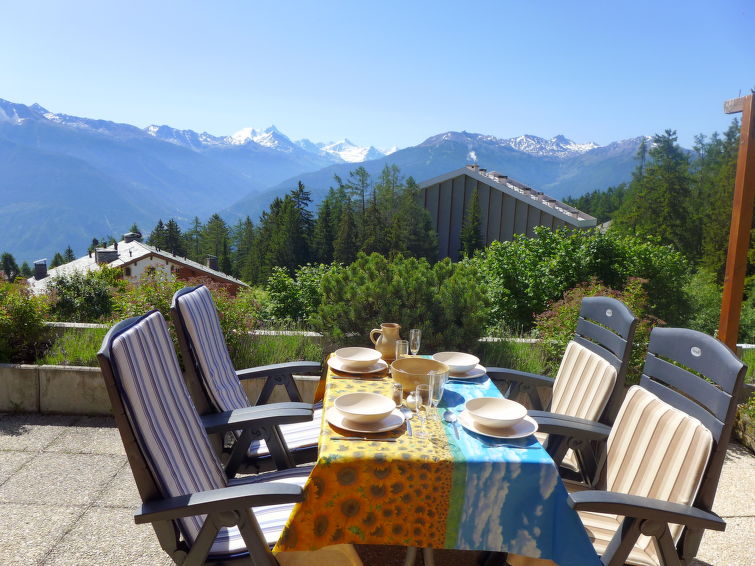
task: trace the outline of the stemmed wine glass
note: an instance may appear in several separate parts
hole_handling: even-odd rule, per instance
[[[437,410],[437,407],[443,395],[444,387],[448,379],[448,372],[440,370],[433,370],[428,373],[431,387],[431,404],[433,411],[433,419],[439,421],[441,420]]]
[[[431,386],[427,384],[417,384],[415,392],[415,402],[417,418],[420,424],[420,430],[417,435],[420,438],[426,438],[427,434],[426,430],[427,424],[427,414],[431,407]]]
[[[421,338],[421,329],[410,329],[410,337],[409,341],[411,354],[416,356],[420,348]]]

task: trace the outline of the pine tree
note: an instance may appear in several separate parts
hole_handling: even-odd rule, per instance
[[[20,273],[20,270],[13,255],[11,253],[5,252],[0,257],[0,267],[7,281],[13,282]]]
[[[25,278],[29,278],[33,275],[33,271],[29,265],[25,260],[21,265],[20,270],[20,275]]]
[[[50,264],[51,269],[59,266],[64,264],[65,262],[63,257],[61,253],[60,252],[56,252]]]
[[[689,158],[677,143],[676,131],[666,130],[664,134],[654,136],[652,146],[648,152],[650,159],[648,163],[640,163],[632,181],[624,204],[616,215],[616,229],[641,236],[656,236],[664,244],[670,244],[689,256],[694,246],[688,231],[688,225],[690,214],[690,187]]]
[[[141,234],[141,231],[136,223],[134,221],[131,226],[129,230],[130,233],[136,233]],[[137,241],[141,242],[143,239],[143,237],[136,238],[136,242]]]
[[[204,227],[199,218],[195,216],[191,223],[190,227],[184,234],[186,257],[195,261],[202,262],[202,247],[201,240]]]
[[[314,226],[312,248],[314,259],[319,262],[325,263],[329,263],[333,261],[333,245],[336,238],[341,216],[348,198],[345,191],[342,187],[335,189],[331,187],[327,195],[318,208],[318,214]]]
[[[175,255],[182,256],[186,256],[185,242],[180,228],[176,221],[171,218],[165,226],[165,238],[163,248]]]
[[[253,255],[253,251],[255,247],[255,229],[249,215],[243,221],[239,220],[232,230],[232,238],[234,250],[232,255],[233,261],[233,275],[240,278],[245,281],[250,282],[253,280],[252,269]]]
[[[76,257],[70,245],[65,249],[63,256],[64,263],[68,263],[75,260],[77,258]]]
[[[334,250],[334,261],[350,264],[356,259],[358,249],[357,230],[352,209],[351,204],[347,203],[345,207],[339,224],[337,236],[333,246]]]
[[[157,223],[148,238],[147,243],[149,245],[159,249],[164,249],[166,246],[167,230],[162,220],[160,218]]]
[[[201,242],[202,256],[211,255],[217,257],[219,266],[226,264],[226,256],[229,252],[228,242],[229,238],[229,229],[226,223],[219,214],[214,213],[207,222],[201,234]]]
[[[475,187],[470,202],[463,220],[460,237],[461,249],[462,254],[467,257],[472,257],[475,251],[483,248],[481,229],[480,210],[478,190]]]

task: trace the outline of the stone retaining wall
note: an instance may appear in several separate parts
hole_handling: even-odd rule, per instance
[[[104,382],[99,368],[86,367],[12,364],[0,364],[0,412],[54,413],[92,415],[107,415],[111,413],[111,408]],[[296,376],[297,385],[305,401],[312,402],[319,379],[317,376]],[[264,382],[261,378],[243,382],[249,398],[253,400],[257,398]],[[287,401],[288,397],[282,387],[278,387],[272,397],[272,401]]]

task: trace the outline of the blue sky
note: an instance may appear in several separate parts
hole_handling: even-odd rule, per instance
[[[694,134],[724,130],[732,119],[722,113],[722,102],[755,88],[755,3],[750,0],[594,2],[540,1],[456,2],[383,0],[379,2],[141,1],[0,1],[0,6],[0,98],[27,104],[38,102],[52,111],[130,123],[142,127],[154,123],[226,135],[247,126],[262,127],[274,124],[290,137],[326,141],[347,137],[357,144],[404,147],[446,130],[465,130],[507,137],[528,133],[548,137],[561,133],[579,142],[601,143],[675,128],[683,145],[691,146]]]

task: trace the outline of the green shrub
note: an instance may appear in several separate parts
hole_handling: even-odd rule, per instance
[[[705,270],[700,270],[693,275],[685,286],[684,290],[688,298],[690,306],[689,315],[685,324],[688,328],[700,331],[715,336],[719,325],[721,301],[721,286],[717,283],[715,274]]]
[[[370,330],[378,327],[383,322],[398,322],[407,334],[409,328],[420,328],[423,334],[422,348],[425,352],[440,349],[466,349],[481,336],[486,324],[486,301],[484,291],[476,270],[470,262],[452,263],[447,259],[432,265],[424,259],[397,257],[389,260],[379,254],[360,254],[355,262],[341,269],[327,271],[322,278],[320,303],[312,319],[313,324],[330,339],[341,343],[350,335],[357,343],[364,343]]]
[[[58,321],[75,322],[96,322],[111,317],[113,310],[113,298],[115,290],[124,290],[127,283],[120,278],[121,272],[120,268],[111,268],[104,266],[99,270],[84,272],[76,271],[56,277],[52,280],[50,288],[53,302],[52,316]]]
[[[266,288],[269,300],[264,312],[266,316],[273,319],[300,322],[309,320],[319,306],[321,298],[321,284],[323,276],[327,273],[335,273],[341,268],[339,264],[308,264],[300,267],[295,271],[295,276],[291,277],[285,269],[276,266],[268,280]]]
[[[49,346],[49,331],[44,322],[49,311],[49,301],[47,297],[34,295],[23,283],[16,283],[0,282],[0,362],[7,363],[31,362]]]
[[[244,339],[239,341],[238,347],[232,355],[234,366],[238,369],[271,364],[302,360],[319,361],[324,358],[324,349],[321,341],[313,337],[298,335],[257,335],[247,334]]]
[[[127,283],[122,291],[116,294],[113,300],[113,311],[115,318],[120,319],[142,315],[153,309],[159,310],[167,320],[170,320],[170,307],[173,295],[178,290],[186,286],[186,282],[178,280],[176,277],[161,270],[151,270],[143,273],[137,283]]]
[[[535,315],[544,311],[550,301],[558,300],[568,289],[594,278],[615,289],[623,289],[630,277],[642,277],[649,299],[649,307],[654,315],[665,320],[680,321],[688,308],[682,288],[688,276],[688,264],[682,255],[668,246],[663,246],[653,241],[596,230],[576,231],[563,229],[555,231],[538,226],[532,238],[517,234],[511,242],[494,242],[486,249],[476,255],[473,261],[486,285],[491,305],[491,316],[496,325],[525,329],[531,328]]]
[[[38,359],[37,363],[43,365],[63,365],[97,367],[98,363],[96,356],[107,330],[98,328],[88,329],[65,329],[53,342],[49,349],[42,358]]]
[[[648,300],[643,279],[631,278],[623,291],[611,289],[594,280],[588,283],[581,284],[565,293],[563,298],[552,303],[547,310],[537,316],[535,328],[536,333],[541,339],[541,345],[545,358],[546,374],[555,377],[567,344],[574,337],[582,299],[588,296],[604,296],[616,298],[624,303],[639,320],[636,329],[631,357],[626,379],[627,384],[637,383],[641,374],[648,345],[650,331],[659,321],[648,314]]]

